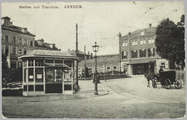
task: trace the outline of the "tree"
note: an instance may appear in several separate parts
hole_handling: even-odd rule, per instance
[[[162,20],[158,26],[157,25],[156,33],[156,37],[155,41],[156,49],[157,53],[163,58],[170,60],[171,64],[170,66],[173,70],[175,67],[175,63],[184,67],[185,52],[184,47],[184,27],[181,27],[181,25],[184,25],[184,17],[181,17],[181,22],[177,23],[179,24],[177,26],[173,21],[169,20],[169,18]]]

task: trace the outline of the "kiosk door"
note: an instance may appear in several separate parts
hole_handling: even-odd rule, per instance
[[[46,71],[45,77],[46,81],[46,86],[45,84],[46,88],[46,93],[62,93],[62,73],[63,75],[62,69],[47,68]]]

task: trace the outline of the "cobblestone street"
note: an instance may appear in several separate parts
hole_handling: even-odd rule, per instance
[[[151,88],[147,88],[147,83],[146,79],[142,76],[133,76],[132,78],[114,79],[109,80],[105,81],[101,81],[101,84],[98,84],[98,91],[99,95],[94,95],[94,85],[92,81],[78,81],[81,88],[79,92],[75,94],[71,95],[54,94],[50,94],[42,96],[28,97],[2,97],[2,110],[4,117],[17,118],[180,118],[184,116],[186,112],[185,109],[185,88],[179,89],[169,89],[169,90],[159,87],[159,85],[157,89]]]

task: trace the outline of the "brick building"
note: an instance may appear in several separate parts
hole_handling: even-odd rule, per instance
[[[142,74],[147,71],[150,70],[151,72],[158,73],[158,71],[160,68],[160,66],[162,66],[166,68],[168,68],[168,61],[164,59],[160,59],[162,58],[156,53],[155,39],[156,35],[155,36],[156,28],[157,27],[153,27],[152,28],[151,23],[148,28],[138,30],[134,31],[131,34],[130,31],[127,35],[121,36],[121,34],[119,34],[119,52],[120,56],[119,58],[121,70],[122,71],[126,69],[127,69],[127,74],[132,75]]]
[[[3,54],[7,57],[8,67],[11,68],[16,68],[21,67],[21,61],[17,58],[19,57],[26,54],[30,51],[34,50],[35,49],[43,49],[54,50],[58,50],[55,46],[55,44],[53,44],[45,43],[43,39],[39,40],[35,40],[35,35],[34,35],[27,30],[27,28],[25,28],[13,25],[13,23],[11,22],[9,17],[3,17],[1,18],[2,24],[1,22],[2,31],[1,35],[2,41],[2,54]]]

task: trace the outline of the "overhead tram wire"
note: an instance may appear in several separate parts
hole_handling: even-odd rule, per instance
[[[150,11],[163,5],[165,4],[160,4],[162,5],[159,5],[155,7],[149,7],[149,9],[141,15],[138,19],[131,23],[131,25],[138,21],[138,20]],[[129,28],[128,26],[125,30]]]

